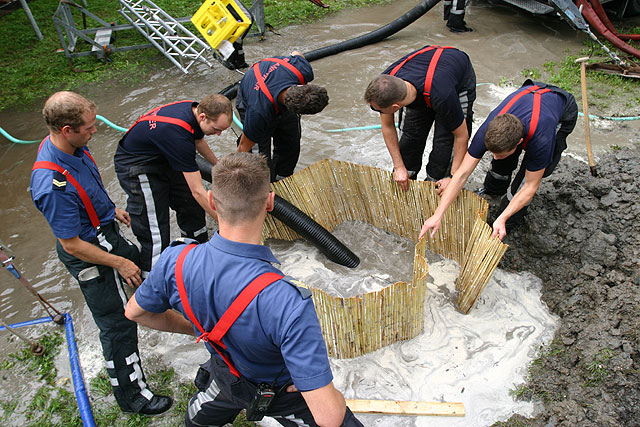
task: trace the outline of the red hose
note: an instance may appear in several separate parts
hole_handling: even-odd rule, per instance
[[[637,49],[629,45],[620,39],[619,36],[607,28],[600,18],[591,6],[586,0],[576,0],[576,4],[578,7],[582,6],[582,14],[597,31],[617,48],[640,59],[640,50]]]
[[[591,6],[604,25],[614,34],[621,40],[640,40],[640,34],[619,34],[615,29],[602,5],[599,0],[588,0]]]

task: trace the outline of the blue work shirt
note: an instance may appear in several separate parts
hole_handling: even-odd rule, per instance
[[[243,122],[243,132],[245,136],[255,143],[267,143],[272,136],[267,129],[277,114],[274,105],[262,91],[259,86],[253,69],[249,69],[240,82],[236,103],[238,108],[246,110]],[[269,61],[261,61],[258,65],[267,87],[280,111],[285,111],[286,107],[278,102],[278,95],[284,90],[292,86],[300,85],[299,79],[291,70],[280,64]],[[274,57],[287,61],[301,73],[306,84],[313,80],[314,76],[311,65],[303,56],[297,55],[286,57]]]
[[[194,172],[199,170],[196,160],[196,152],[195,141],[203,138],[204,134],[200,127],[192,109],[198,106],[197,102],[186,101],[163,106],[155,115],[170,117],[182,120],[191,126],[193,133],[178,125],[170,123],[155,121],[142,121],[136,124],[120,141],[115,157],[116,166],[123,167],[151,165],[169,168],[181,172]]]
[[[462,124],[465,117],[458,94],[467,89],[465,85],[468,71],[472,66],[467,54],[455,48],[444,49],[437,63],[431,84],[430,99],[431,107],[438,117],[438,122],[443,124],[448,131],[452,132]],[[417,90],[416,99],[405,108],[421,110],[429,109],[424,96],[425,82],[428,69],[436,49],[432,49],[416,56],[409,60],[396,72],[395,76],[412,84]],[[398,60],[388,67],[382,74],[390,74],[395,67],[416,51],[414,51]]]
[[[92,242],[96,237],[96,231],[90,220],[85,207],[76,189],[62,173],[47,169],[32,170],[30,187],[32,199],[35,205],[44,215],[56,237],[62,239],[67,239],[79,236],[83,241]],[[48,136],[43,142],[36,161],[48,161],[58,164],[67,171],[78,181],[89,197],[97,214],[101,224],[111,223],[115,217],[115,206],[109,197],[104,187],[97,167],[93,160],[88,156],[89,151],[87,147],[77,149],[73,156],[57,149]]]
[[[326,347],[313,303],[306,290],[300,289],[284,280],[278,280],[259,293],[239,317],[223,338],[230,359],[235,367],[241,374],[254,383],[272,383],[277,379],[276,385],[285,384],[290,378],[299,390],[306,391],[326,386],[333,378],[329,364]],[[216,323],[239,294],[255,277],[267,272],[281,273],[271,263],[278,262],[267,246],[241,243],[225,239],[216,233],[209,242],[196,246],[186,257],[183,270],[184,281],[189,303],[196,318],[207,332],[211,331]],[[159,313],[174,308],[185,314],[175,280],[175,263],[185,245],[179,244],[165,250],[135,295],[137,303],[148,312]],[[208,343],[207,348],[212,354],[216,354]],[[194,327],[197,336],[201,332]]]
[[[553,91],[541,94],[540,117],[534,133],[523,149],[525,153],[522,163],[526,170],[533,172],[546,168],[553,160],[556,142],[556,131],[566,103],[565,97],[559,93]],[[509,101],[520,92],[526,89],[527,85],[510,94],[498,107],[491,112],[474,136],[467,152],[475,158],[480,159],[487,150],[485,143],[485,134],[488,125],[498,114]],[[528,134],[531,121],[534,95],[530,93],[519,98],[507,112],[517,117],[524,124],[524,135]]]

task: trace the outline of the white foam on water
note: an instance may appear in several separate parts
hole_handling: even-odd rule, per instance
[[[357,415],[366,426],[485,426],[507,418],[516,412],[525,416],[534,415],[533,403],[514,401],[509,391],[524,381],[528,364],[534,359],[540,346],[552,340],[558,321],[540,299],[542,285],[540,279],[529,273],[513,273],[497,270],[469,314],[463,314],[457,309],[455,282],[459,269],[458,263],[430,254],[428,287],[424,313],[424,332],[417,337],[353,359],[331,359],[335,385],[347,398],[422,401],[463,402],[466,413],[465,417]],[[361,266],[353,270],[330,263],[316,248],[305,242],[297,241],[293,243],[269,242],[284,272],[310,285],[341,296],[373,291],[399,280],[410,280],[413,266],[413,242],[364,224],[350,222],[340,226],[332,233],[361,257]],[[275,421],[265,419],[260,425],[276,427]]]

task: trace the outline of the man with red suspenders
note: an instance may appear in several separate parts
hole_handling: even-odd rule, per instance
[[[214,217],[214,213],[208,205],[206,193],[196,159],[196,150],[213,165],[218,159],[204,140],[204,135],[219,135],[232,123],[232,109],[230,101],[224,96],[219,94],[206,96],[201,102],[181,101],[158,107],[140,117],[120,140],[114,159],[116,173],[121,186],[128,196],[127,209],[131,217],[132,228],[141,246],[141,266],[144,279],[162,251],[170,244],[169,210],[174,209],[181,235],[205,243],[208,239],[205,212]]]
[[[273,264],[278,263],[268,247],[260,245],[263,223],[268,211],[273,209],[274,195],[269,189],[269,169],[264,157],[251,153],[235,153],[224,156],[213,169],[209,201],[218,214],[219,230],[208,243],[198,245],[175,242],[164,251],[157,264],[129,302],[126,311],[127,318],[156,329],[198,336],[211,354],[209,361],[201,366],[195,380],[198,390],[189,403],[186,416],[186,426],[202,425],[219,426],[231,423],[242,409],[247,409],[247,420],[258,420],[265,416],[271,416],[284,426],[363,426],[346,406],[342,394],[334,388],[326,348],[309,289],[297,287],[294,280],[284,276]]]
[[[408,179],[415,179],[420,171],[427,138],[434,123],[435,127],[432,148],[426,168],[427,179],[446,183],[451,173],[455,173],[463,158],[472,129],[473,103],[476,97],[476,79],[474,70],[467,54],[455,48],[444,46],[425,46],[395,62],[369,84],[365,92],[364,99],[373,110],[380,113],[383,137],[392,159],[394,170],[394,179],[404,191],[408,189]],[[399,126],[401,134],[400,141],[395,128],[394,113],[400,111]]]
[[[301,129],[300,114],[316,114],[323,110],[329,102],[326,88],[307,84],[315,78],[311,66],[301,53],[295,51],[288,57],[278,57],[266,58],[253,65],[241,80],[236,101],[236,107],[243,123],[243,132],[239,141],[238,151],[247,152],[251,150],[254,144],[258,144],[259,153],[266,157],[271,170],[271,181],[275,181],[293,174],[300,152]],[[273,139],[273,151],[270,143]]]
[[[503,239],[509,228],[522,222],[528,206],[537,191],[543,177],[549,176],[558,164],[562,153],[567,147],[566,137],[574,130],[578,114],[577,105],[573,95],[557,87],[527,79],[521,88],[511,94],[495,109],[491,112],[486,120],[476,133],[460,167],[442,193],[440,202],[435,212],[424,224],[420,234],[420,238],[430,230],[432,238],[440,226],[441,219],[449,205],[453,202],[486,151],[490,151],[493,156],[490,169],[485,176],[484,187],[479,190],[478,194],[503,195],[499,209],[499,215],[493,223],[493,236]],[[512,172],[517,168],[520,154],[525,151],[520,168],[512,182]]]
[[[95,131],[96,107],[94,103],[73,92],[58,92],[51,96],[42,110],[50,132],[41,144],[31,177],[31,193],[35,206],[43,213],[57,239],[56,246],[58,257],[78,283],[99,330],[107,370],[116,400],[123,411],[147,414],[159,414],[169,409],[173,401],[168,397],[154,394],[147,388],[137,346],[137,325],[123,316],[127,298],[123,288],[123,278],[131,288],[142,283],[140,268],[136,265],[139,255],[138,248],[122,236],[115,218],[129,227],[130,221],[128,213],[115,207],[104,187],[97,167],[86,146]]]

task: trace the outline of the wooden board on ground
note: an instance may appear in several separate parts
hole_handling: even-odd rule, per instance
[[[413,401],[372,400],[354,399],[347,399],[346,403],[353,413],[372,413],[402,415],[419,415],[442,416],[450,416],[465,417],[465,410],[462,402],[435,402]]]

